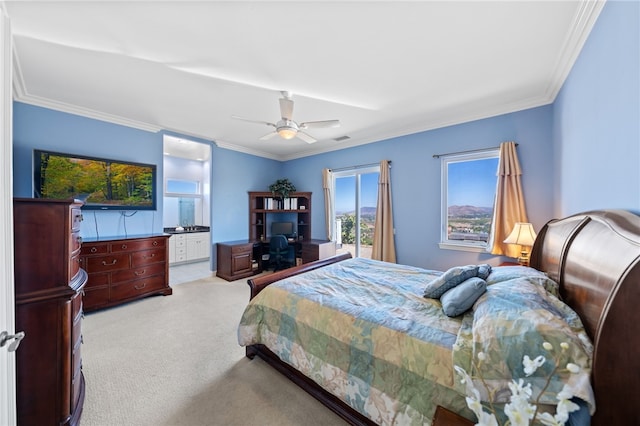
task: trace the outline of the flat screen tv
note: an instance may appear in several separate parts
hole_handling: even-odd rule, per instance
[[[76,199],[84,201],[83,209],[104,210],[156,210],[156,166],[104,158],[92,157],[39,150],[34,150],[34,197],[54,199]]]

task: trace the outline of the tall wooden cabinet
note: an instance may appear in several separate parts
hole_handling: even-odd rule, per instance
[[[290,194],[290,199],[296,199],[292,207],[291,201],[287,204],[280,201],[268,201],[274,198],[272,192],[249,192],[249,240],[256,241],[267,238],[271,233],[268,227],[274,217],[278,217],[287,214],[295,215],[295,219],[298,238],[302,240],[311,240],[311,192],[295,192]]]
[[[81,353],[82,292],[88,276],[80,266],[79,260],[81,245],[80,224],[82,220],[81,203],[70,200],[14,199],[15,324],[16,330],[25,331],[25,336],[16,353],[17,395],[17,419],[19,425],[78,425],[82,410],[85,392]]]

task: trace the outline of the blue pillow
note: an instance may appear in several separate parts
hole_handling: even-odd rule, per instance
[[[444,293],[440,299],[442,304],[444,313],[450,317],[454,317],[460,315],[470,309],[476,301],[486,290],[487,284],[483,279],[477,277],[473,277]]]
[[[490,274],[492,269],[491,265],[487,264],[482,264],[478,265],[478,277],[484,280],[488,279],[487,278]]]
[[[476,277],[478,273],[478,265],[467,265],[465,266],[460,266],[454,267],[445,272],[440,276],[428,283],[424,292],[424,297],[431,298],[439,298],[447,291],[453,288],[463,282],[472,277]]]

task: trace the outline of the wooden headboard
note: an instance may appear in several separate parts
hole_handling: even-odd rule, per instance
[[[621,210],[603,210],[583,213],[548,222],[540,231],[531,254],[531,266],[546,273],[560,284],[562,299],[579,314],[594,344],[594,356],[592,370],[592,380],[596,401],[596,412],[592,420],[593,425],[615,425],[640,424],[640,288],[640,216]]]

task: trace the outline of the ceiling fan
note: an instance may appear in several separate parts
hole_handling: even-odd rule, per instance
[[[276,135],[278,135],[285,139],[291,139],[296,137],[308,143],[315,143],[317,140],[308,134],[302,131],[311,128],[329,128],[338,127],[340,124],[339,120],[333,120],[313,121],[303,122],[299,124],[292,119],[293,107],[293,101],[290,93],[286,91],[281,92],[283,97],[279,99],[281,116],[281,120],[274,124],[274,123],[249,119],[237,116],[232,116],[232,118],[254,123],[263,124],[276,128],[275,130],[259,138],[261,140],[267,140]]]

